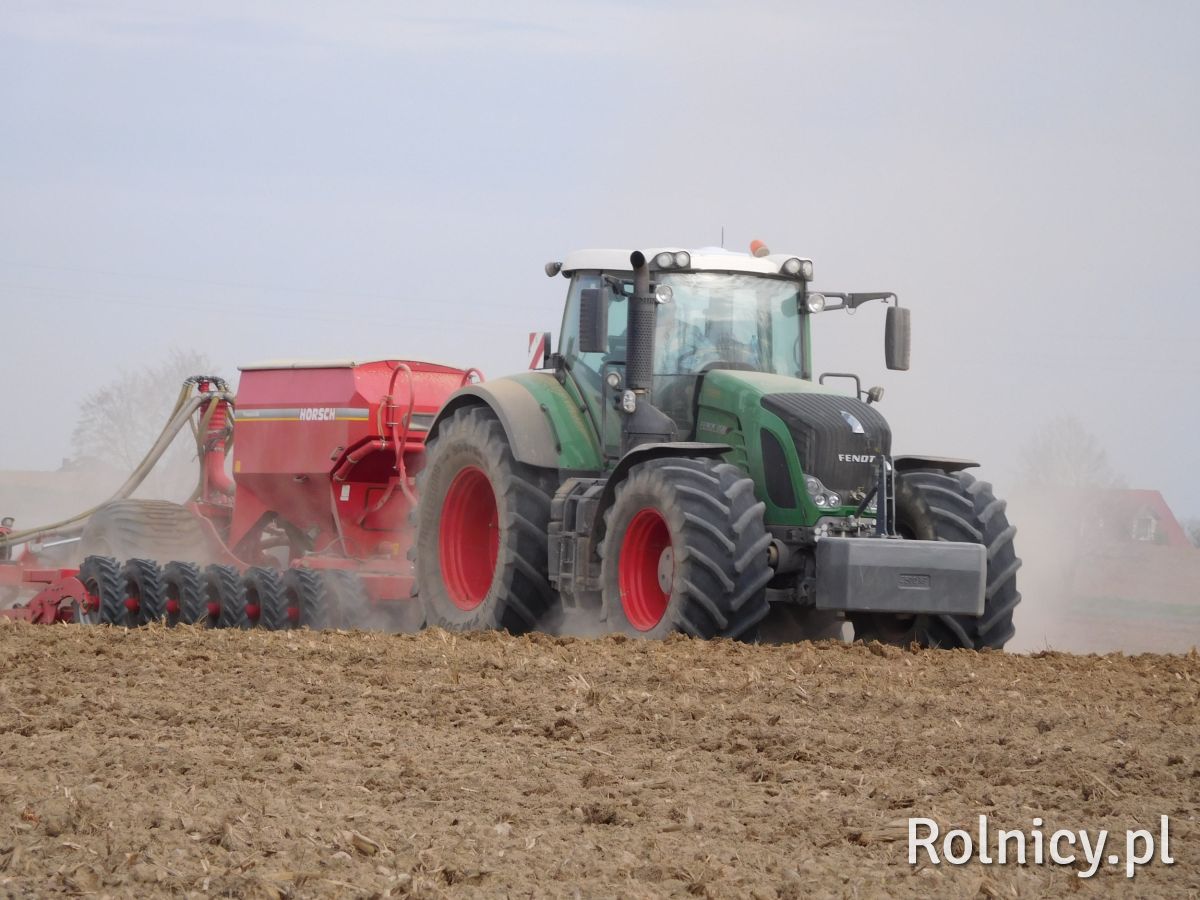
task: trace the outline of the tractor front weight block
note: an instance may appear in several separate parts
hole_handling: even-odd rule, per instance
[[[869,538],[845,538],[827,537],[818,541],[816,547],[816,607],[820,609],[901,614],[941,614],[979,616],[984,612],[986,560],[986,549],[982,544]]]

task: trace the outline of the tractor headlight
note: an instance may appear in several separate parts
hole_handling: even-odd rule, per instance
[[[794,257],[784,261],[780,268],[781,274],[792,276],[798,276],[805,281],[811,281],[813,277],[813,264],[811,260]]]
[[[657,285],[654,291],[654,297],[657,303],[662,304],[671,302],[673,298],[673,289],[668,285]]]
[[[810,313],[819,313],[824,310],[826,303],[826,296],[820,293],[811,292],[806,295],[805,302],[806,309]]]
[[[805,475],[805,488],[813,502],[816,506],[823,509],[837,507],[842,505],[841,497],[835,492],[827,490],[821,482],[815,476]]]
[[[622,395],[621,400],[621,407],[624,412],[631,415],[636,409],[637,403],[636,393],[632,390],[625,390]]]
[[[657,254],[654,258],[654,264],[659,269],[684,268],[690,267],[691,261],[690,253],[686,251],[664,251]]]

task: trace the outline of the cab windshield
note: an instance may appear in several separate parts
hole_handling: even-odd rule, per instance
[[[673,299],[658,306],[654,374],[659,375],[696,374],[707,368],[739,368],[798,377],[802,368],[801,320],[798,309],[799,286],[794,282],[751,275],[709,272],[684,274],[660,274],[655,283],[671,287]]]
[[[800,377],[803,370],[803,346],[799,305],[799,285],[793,281],[746,274],[703,272],[699,273],[659,274],[655,281],[672,289],[671,301],[658,305],[654,363],[654,403],[675,420],[686,433],[692,430],[694,390],[698,374],[711,369],[740,369]]]

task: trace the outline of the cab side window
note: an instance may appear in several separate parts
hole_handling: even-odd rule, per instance
[[[559,351],[573,369],[585,368],[598,377],[606,362],[623,362],[625,357],[625,339],[628,303],[619,299],[608,290],[600,273],[577,273],[572,277],[561,334]],[[608,353],[582,353],[578,351],[580,295],[584,288],[604,288],[608,299]]]

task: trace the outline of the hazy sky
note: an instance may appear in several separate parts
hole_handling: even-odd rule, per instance
[[[855,369],[884,387],[897,449],[979,457],[1002,490],[1016,478],[1018,452],[1043,421],[1072,410],[1096,433],[1131,486],[1161,488],[1180,516],[1200,515],[1195,394],[1200,383],[1200,62],[1200,3],[607,3],[411,4],[395,2],[0,2],[0,361],[5,375],[0,468],[54,468],[67,452],[76,403],[93,387],[176,346],[200,348],[231,376],[237,364],[272,357],[405,356],[476,365],[493,377],[523,367],[526,332],[558,328],[565,282],[542,275],[542,264],[580,246],[714,245],[724,225],[730,247],[755,239],[814,258],[819,288],[895,291],[914,311],[913,371],[887,374],[882,365],[882,309],[830,315],[820,323],[817,371]]]

